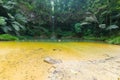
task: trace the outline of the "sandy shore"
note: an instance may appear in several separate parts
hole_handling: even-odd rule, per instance
[[[117,57],[110,57],[105,59],[95,60],[79,61],[63,61],[62,63],[56,64],[51,67],[48,72],[49,72],[48,80],[120,80],[120,56],[115,56]]]

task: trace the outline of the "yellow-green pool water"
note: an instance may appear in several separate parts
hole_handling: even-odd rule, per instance
[[[101,43],[85,42],[54,42],[56,43],[50,42],[0,42],[0,80],[46,80],[47,75],[48,77],[48,73],[47,71],[52,65],[44,62],[45,57],[50,57],[56,59],[60,59],[64,61],[67,60],[85,60],[98,59],[105,58],[109,56],[116,56],[120,54],[120,46],[116,45],[113,45]]]

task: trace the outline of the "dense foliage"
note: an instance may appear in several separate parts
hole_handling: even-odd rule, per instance
[[[5,33],[14,35],[19,36],[30,36],[36,38],[50,38],[54,35],[55,38],[77,38],[86,39],[87,37],[91,37],[98,38],[105,37],[109,38],[112,36],[120,36],[120,0],[0,0],[0,34],[5,34]]]
[[[2,1],[0,1],[0,32],[1,34],[6,33],[16,35],[20,35],[21,30],[24,30],[25,29],[24,24],[26,22],[25,17],[21,14],[20,13],[16,7],[17,7],[17,3],[13,1],[10,1],[4,0],[4,2]]]
[[[116,37],[111,37],[110,39],[106,40],[107,43],[116,44],[120,44],[120,36]]]
[[[0,41],[9,41],[20,40],[18,38],[9,34],[1,34],[0,37]]]

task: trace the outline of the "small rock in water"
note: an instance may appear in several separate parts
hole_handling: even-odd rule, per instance
[[[61,39],[58,39],[58,42],[61,42]]]
[[[46,57],[44,60],[44,62],[51,64],[55,64],[63,62],[60,60],[53,59],[49,57]]]
[[[53,49],[53,51],[61,51],[61,49]]]

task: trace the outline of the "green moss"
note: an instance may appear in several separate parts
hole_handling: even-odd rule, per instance
[[[108,43],[113,44],[120,44],[120,36],[112,38],[111,38],[105,41]]]
[[[18,40],[20,39],[16,37],[9,34],[1,34],[0,36],[0,40],[3,41],[11,41]]]

